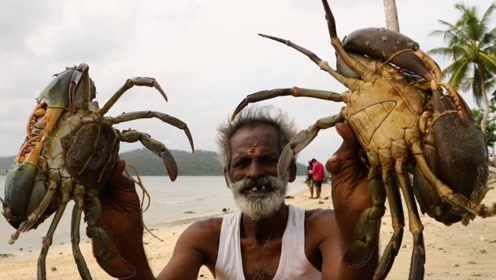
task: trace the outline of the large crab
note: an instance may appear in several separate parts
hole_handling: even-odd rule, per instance
[[[20,233],[33,229],[54,213],[54,217],[43,241],[42,249],[38,260],[38,279],[44,279],[46,275],[45,261],[54,233],[68,203],[71,199],[75,201],[71,225],[71,233],[74,256],[82,279],[92,279],[79,248],[79,229],[81,216],[84,210],[88,236],[92,239],[93,252],[99,265],[112,276],[121,278],[131,276],[135,271],[121,256],[116,253],[109,236],[99,222],[101,212],[98,197],[99,190],[106,184],[118,158],[119,145],[120,141],[131,142],[139,141],[152,152],[162,158],[171,180],[174,181],[177,175],[177,166],[174,159],[164,144],[152,138],[147,134],[132,130],[119,130],[111,126],[118,123],[145,118],[157,118],[164,122],[184,130],[194,151],[191,134],[186,124],[180,120],[164,113],[152,111],[140,111],[124,113],[116,117],[104,116],[123,93],[134,86],[142,86],[155,87],[167,101],[165,93],[154,78],[144,77],[130,78],[100,109],[95,99],[96,89],[88,73],[89,65],[80,64],[55,75],[54,79],[41,93],[37,99],[37,103],[28,121],[26,139],[8,172],[5,182],[5,197],[3,203],[3,214],[9,223],[17,229],[8,243],[14,243]]]
[[[384,279],[392,266],[401,244],[405,224],[401,198],[402,192],[409,219],[409,228],[413,236],[413,247],[410,279],[422,279],[424,274],[425,250],[423,239],[423,227],[415,201],[419,202],[422,212],[447,225],[461,221],[466,224],[477,216],[485,217],[495,215],[494,205],[490,208],[480,204],[488,189],[486,185],[488,174],[486,141],[484,136],[463,99],[453,88],[441,82],[441,72],[436,62],[418,48],[418,44],[404,35],[384,29],[373,28],[358,30],[345,39],[344,47],[337,35],[334,18],[327,1],[323,0],[332,45],[337,53],[337,72],[313,53],[289,41],[266,35],[260,35],[287,45],[304,54],[320,67],[349,89],[343,94],[295,87],[261,91],[247,96],[238,106],[233,114],[233,118],[250,103],[281,96],[303,96],[346,103],[339,114],[319,119],[316,123],[296,135],[284,149],[278,163],[279,176],[284,177],[292,158],[312,141],[320,130],[328,128],[345,121],[350,125],[366,153],[369,170],[368,177],[373,206],[363,212],[356,228],[353,243],[344,254],[344,262],[352,266],[360,267],[369,260],[378,241],[380,221],[384,214],[386,197],[390,208],[394,232],[381,257],[373,279]],[[413,184],[408,175],[413,174]]]

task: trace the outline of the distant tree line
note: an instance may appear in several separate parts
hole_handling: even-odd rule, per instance
[[[196,150],[194,154],[190,152],[177,150],[171,150],[171,153],[177,163],[179,176],[223,176],[223,168],[219,160],[216,152],[201,150]],[[164,176],[168,175],[164,164],[160,158],[145,148],[143,148],[121,153],[120,154],[120,158],[132,164],[138,171],[141,176]],[[0,157],[0,175],[5,175],[7,170],[11,165],[14,160],[15,156],[11,156],[7,157]],[[306,166],[297,162],[297,175],[304,176],[306,171]]]

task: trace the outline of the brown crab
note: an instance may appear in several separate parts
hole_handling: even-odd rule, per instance
[[[436,62],[418,48],[418,44],[404,35],[383,29],[364,29],[351,34],[345,41],[345,48],[337,36],[334,18],[327,1],[323,0],[332,44],[337,54],[337,72],[313,53],[289,41],[266,35],[259,35],[285,44],[304,54],[350,90],[341,94],[327,91],[307,89],[295,87],[291,88],[267,90],[248,95],[236,108],[233,118],[250,103],[281,96],[304,96],[346,103],[339,114],[320,119],[307,129],[297,134],[284,149],[279,160],[278,173],[283,178],[292,158],[315,138],[320,129],[325,129],[345,121],[350,125],[366,153],[369,170],[369,184],[373,203],[372,207],[363,212],[355,232],[355,240],[345,254],[344,261],[351,266],[362,266],[369,260],[378,241],[380,221],[384,214],[386,197],[390,208],[394,232],[381,257],[373,279],[385,279],[400,248],[405,223],[401,198],[402,193],[409,219],[409,228],[413,236],[413,247],[410,279],[422,279],[424,274],[425,250],[423,239],[423,227],[415,201],[419,202],[422,211],[439,221],[448,225],[460,221],[465,224],[477,216],[488,217],[496,214],[494,206],[490,208],[480,204],[488,189],[486,185],[488,174],[486,141],[484,136],[463,99],[453,88],[441,82],[441,72]],[[413,185],[408,175],[413,174]]]
[[[118,158],[119,145],[120,141],[131,142],[139,141],[152,152],[162,158],[171,180],[175,181],[177,174],[177,166],[174,159],[164,144],[139,131],[114,129],[111,125],[143,118],[157,118],[164,122],[184,130],[194,151],[191,134],[186,124],[180,120],[164,113],[152,111],[142,111],[123,113],[116,117],[104,116],[125,91],[135,86],[155,87],[167,102],[166,94],[154,78],[144,77],[130,78],[100,109],[95,99],[96,89],[88,74],[89,66],[84,63],[74,67],[68,67],[64,72],[57,74],[50,84],[43,90],[37,99],[37,104],[28,121],[26,139],[8,172],[5,182],[5,196],[3,202],[3,214],[9,223],[17,229],[8,243],[14,243],[21,233],[35,228],[54,213],[55,214],[44,240],[38,263],[38,279],[46,279],[45,259],[52,241],[53,235],[69,201],[74,200],[71,230],[72,243],[74,255],[82,279],[92,279],[79,248],[79,230],[81,216],[84,210],[87,226],[87,234],[92,240],[94,256],[101,267],[113,277],[124,278],[132,275],[134,270],[115,250],[110,238],[99,222],[101,209],[98,194],[101,188],[106,184]]]

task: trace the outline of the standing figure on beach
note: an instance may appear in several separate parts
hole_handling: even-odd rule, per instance
[[[311,160],[309,160],[308,163],[307,170],[307,174],[306,181],[308,188],[309,186],[310,195],[309,199],[313,199],[314,195],[313,182],[313,178],[311,173],[313,165]]]
[[[324,176],[324,169],[323,164],[318,161],[314,158],[311,161],[312,165],[312,169],[310,172],[311,176],[312,174],[313,181],[313,185],[315,189],[316,195],[315,199],[319,199],[321,195],[322,183]]]
[[[335,126],[344,141],[340,148],[327,162],[326,168],[331,172],[334,209],[318,209],[306,210],[285,203],[287,184],[295,179],[296,173],[295,161],[290,165],[287,178],[279,178],[277,172],[278,159],[284,147],[295,134],[295,130],[287,115],[279,111],[274,115],[270,107],[252,106],[241,112],[233,122],[228,122],[220,126],[218,131],[219,155],[223,165],[227,186],[232,193],[240,211],[193,223],[180,235],[169,263],[163,269],[156,279],[197,279],[201,266],[206,266],[217,279],[371,279],[378,260],[377,248],[367,263],[359,268],[353,268],[343,263],[343,256],[354,240],[353,235],[361,212],[372,206],[367,179],[367,170],[357,155],[360,147],[350,127],[341,122]],[[133,181],[121,173],[123,167],[120,163],[105,192],[102,192],[102,221],[113,239],[117,252],[127,260],[136,270],[135,276],[127,279],[155,279],[147,261],[142,241],[143,227],[140,205]]]

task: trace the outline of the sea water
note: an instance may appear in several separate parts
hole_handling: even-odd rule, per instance
[[[231,193],[227,187],[223,176],[180,176],[173,182],[166,176],[141,176],[142,181],[151,198],[149,208],[144,214],[144,221],[147,228],[165,227],[188,222],[209,216],[222,215],[225,211],[229,212],[237,209]],[[22,233],[13,245],[8,244],[11,235],[15,232],[14,228],[7,223],[4,217],[0,215],[0,254],[17,254],[21,251],[40,251],[42,239],[45,235],[52,220],[53,215],[42,223],[37,229]],[[55,232],[52,246],[70,243],[70,226],[72,209],[74,204],[71,200],[67,206],[64,214]],[[298,176],[295,181],[288,186],[288,195],[305,189],[304,176]],[[81,220],[81,244],[88,241],[85,232],[86,225]],[[0,197],[4,197],[5,176],[0,176]],[[141,191],[138,187],[137,192],[141,195]],[[145,197],[145,205],[147,201]]]

